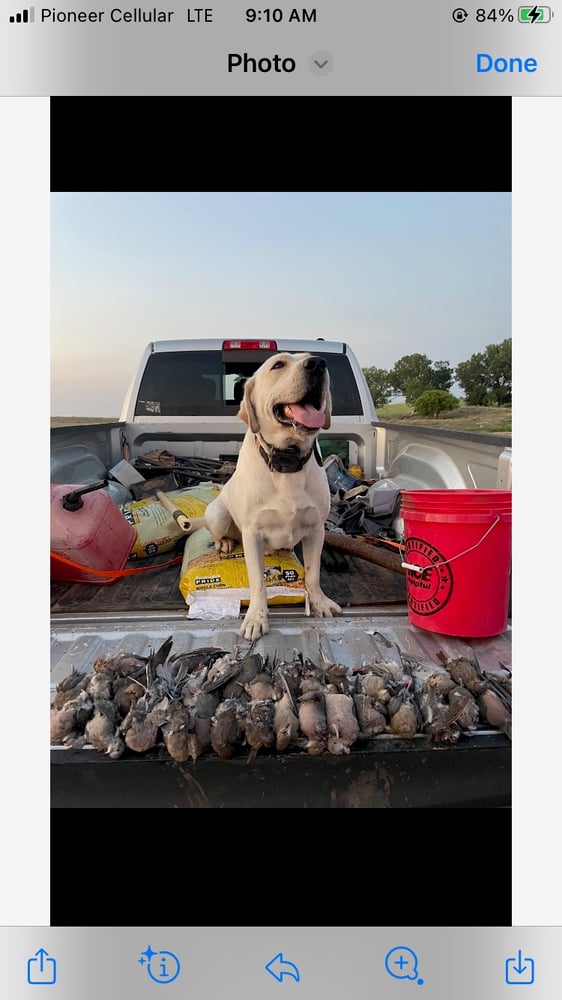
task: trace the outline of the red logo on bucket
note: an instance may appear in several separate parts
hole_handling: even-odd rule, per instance
[[[411,570],[407,570],[407,599],[409,608],[416,614],[421,616],[434,614],[442,609],[450,599],[453,589],[453,575],[450,567],[445,561],[445,557],[433,546],[421,539],[412,537],[406,540],[405,561],[421,567],[424,572],[418,573]]]

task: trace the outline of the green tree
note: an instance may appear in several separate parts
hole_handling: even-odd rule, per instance
[[[438,417],[440,413],[446,411],[454,409],[459,406],[459,400],[447,391],[436,389],[429,389],[422,393],[414,402],[414,408],[415,412],[422,416],[429,417]]]
[[[487,382],[486,361],[483,353],[472,354],[469,360],[459,363],[456,369],[456,380],[464,391],[466,403],[474,406],[487,405]]]
[[[448,362],[442,361],[434,362],[432,367],[431,388],[443,390],[448,392],[452,387],[454,380],[454,369],[450,366]]]
[[[512,399],[512,342],[510,337],[498,345],[489,345],[486,349],[488,359],[490,394],[491,400],[498,405],[511,405]]]
[[[386,405],[392,397],[393,389],[389,371],[374,367],[362,369],[364,375],[376,408]]]
[[[449,391],[454,381],[454,370],[446,361],[440,361],[433,363],[425,354],[414,354],[402,357],[394,366],[390,373],[394,391],[403,395],[408,403],[412,405],[417,397],[427,389],[433,388]]]
[[[512,400],[512,368],[511,337],[499,344],[487,346],[484,352],[474,354],[466,361],[459,364],[456,369],[456,380],[464,391],[467,404],[472,405],[510,405]]]
[[[394,391],[405,396],[406,396],[406,383],[411,383],[411,387],[416,383],[424,387],[431,387],[432,365],[430,360],[426,355],[417,353],[411,355],[405,356],[396,362],[390,374]]]
[[[405,381],[404,385],[403,394],[407,403],[413,405],[416,399],[428,388],[427,384],[422,383],[420,379],[416,378],[410,378]]]

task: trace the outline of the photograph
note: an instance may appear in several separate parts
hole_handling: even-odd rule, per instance
[[[512,197],[509,191],[286,191],[54,191],[51,195],[51,582],[51,808],[510,808],[511,802]]]

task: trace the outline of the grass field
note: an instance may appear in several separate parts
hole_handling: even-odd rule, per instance
[[[438,418],[423,418],[413,414],[412,408],[408,404],[400,403],[390,405],[377,409],[379,420],[389,422],[398,422],[413,425],[474,432],[511,434],[512,428],[512,412],[511,407],[492,407],[468,406],[461,404],[458,409],[442,413]]]
[[[461,405],[458,409],[444,413],[435,419],[422,418],[414,415],[411,407],[406,404],[396,403],[381,408],[377,411],[380,421],[397,422],[413,425],[475,432],[511,434],[512,424],[512,412],[510,407],[478,407]],[[51,427],[63,426],[71,424],[85,424],[115,422],[118,418],[74,417],[51,417]]]

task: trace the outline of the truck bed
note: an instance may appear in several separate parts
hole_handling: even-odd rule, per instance
[[[56,582],[51,583],[51,612],[55,617],[60,614],[75,613],[181,611],[186,611],[186,605],[179,588],[181,563],[164,569],[157,569],[128,576],[110,585],[75,584]],[[362,559],[351,557],[337,551],[325,549],[322,560],[321,585],[325,593],[344,608],[363,607],[397,604],[404,607],[406,599],[405,577]],[[166,555],[136,562],[135,566],[149,566],[167,561]]]

